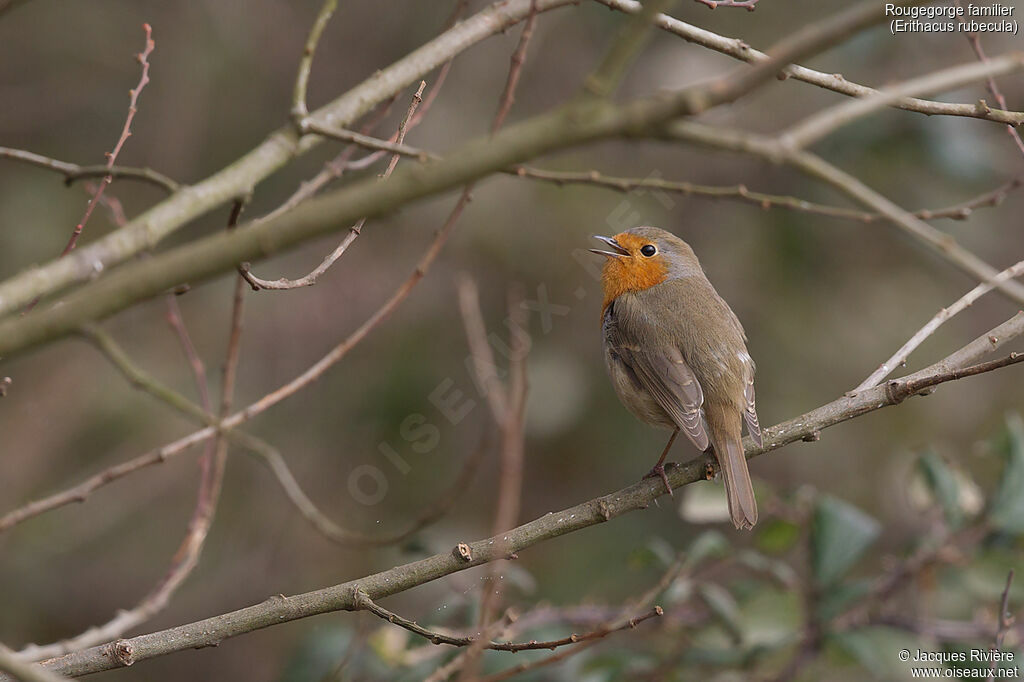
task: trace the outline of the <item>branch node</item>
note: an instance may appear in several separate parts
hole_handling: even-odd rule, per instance
[[[134,655],[134,647],[131,642],[125,639],[118,639],[110,644],[107,649],[109,657],[123,667],[129,667],[135,662]]]
[[[609,505],[605,499],[600,499],[598,502],[598,511],[603,520],[606,521],[610,520],[611,516],[611,511]]]
[[[460,541],[452,551],[453,556],[462,561],[467,562],[472,561],[472,550],[469,544]]]

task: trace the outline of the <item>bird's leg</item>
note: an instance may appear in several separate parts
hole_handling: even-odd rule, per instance
[[[660,477],[668,493],[673,496],[672,489],[665,473],[664,464],[667,455],[679,432],[678,426],[672,433],[656,465],[643,478]]]

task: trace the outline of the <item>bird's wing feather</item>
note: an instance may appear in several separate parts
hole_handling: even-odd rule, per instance
[[[614,323],[606,326],[607,341],[619,357],[634,373],[643,387],[668,414],[699,450],[704,451],[710,445],[702,409],[704,399],[703,390],[694,372],[686,362],[678,348],[669,344],[658,344],[655,340],[657,334],[646,316],[631,308],[640,304],[620,299],[615,304]]]
[[[763,447],[762,433],[760,428],[755,406],[755,393],[753,375],[753,371],[748,374],[744,392],[745,404],[744,417],[747,425],[747,429],[749,434],[758,447]]]

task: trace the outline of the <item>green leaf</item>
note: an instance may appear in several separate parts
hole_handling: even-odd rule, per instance
[[[1024,422],[1019,415],[1013,414],[1006,417],[1007,435],[1007,446],[1004,452],[1006,460],[1000,482],[989,509],[989,516],[995,527],[1007,532],[1017,534],[1024,533]]]
[[[822,496],[818,502],[814,514],[811,541],[814,575],[819,585],[824,586],[833,584],[841,578],[880,534],[880,526],[877,521],[852,505],[831,496]]]
[[[781,519],[771,519],[758,524],[755,541],[757,548],[764,552],[778,554],[790,549],[798,541],[800,534],[800,528],[797,524]]]
[[[868,579],[849,581],[831,587],[822,593],[818,602],[816,612],[818,621],[829,622],[845,611],[849,606],[865,597],[869,592],[872,585],[872,580]]]
[[[709,609],[722,624],[737,643],[743,640],[740,613],[737,603],[730,593],[721,586],[714,583],[705,583],[698,586],[698,593]]]
[[[943,509],[947,521],[952,527],[957,527],[963,522],[963,511],[960,504],[960,489],[956,475],[943,459],[930,449],[918,459],[917,466],[932,497]]]

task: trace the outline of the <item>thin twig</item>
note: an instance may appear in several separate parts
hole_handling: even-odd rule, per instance
[[[287,290],[314,285],[317,281],[344,253],[359,235],[366,221],[365,216],[351,226],[348,233],[339,244],[313,271],[298,279],[280,278],[276,280],[263,280],[252,274],[247,265],[243,264],[242,273],[248,283],[255,289],[278,290]],[[409,123],[422,99],[423,92],[426,85],[425,81],[421,81],[417,90],[413,97],[408,110],[399,127],[396,139],[399,147],[404,140]],[[379,180],[385,181],[389,178],[401,156],[400,152],[395,152],[387,168]],[[312,130],[319,125],[311,121],[308,126]]]
[[[302,183],[298,189],[280,206],[260,220],[270,220],[292,209],[303,201],[313,196],[322,188],[348,170],[358,170],[369,166],[383,156],[383,152],[377,151],[354,161],[349,161],[358,146],[351,143],[333,159],[325,163],[323,169],[311,179]],[[448,60],[441,67],[433,85],[427,92],[422,104],[408,123],[407,131],[412,130],[420,123],[436,99],[449,73],[453,60]],[[377,138],[368,137],[389,111],[398,94],[396,93],[378,105],[376,113],[359,129],[358,133],[377,143]],[[444,31],[450,29],[460,17],[468,4],[468,0],[459,0],[444,27]],[[397,131],[388,142],[394,144],[397,135]],[[342,130],[340,127],[331,130]]]
[[[1024,274],[1024,259],[1014,265],[1004,270],[991,279],[976,286],[950,306],[942,309],[925,325],[919,330],[895,353],[852,391],[857,392],[877,385],[887,377],[896,367],[904,364],[909,355],[943,324],[951,318],[970,306],[979,298],[997,286],[1000,282],[1019,277]]]
[[[369,611],[380,618],[405,629],[435,644],[445,644],[461,647],[479,643],[484,649],[511,652],[548,649],[552,650],[561,647],[603,637],[615,631],[634,627],[641,622],[664,613],[660,607],[655,607],[646,613],[632,618],[614,628],[603,628],[584,634],[574,634],[558,639],[542,641],[533,640],[526,642],[491,642],[478,640],[472,637],[455,637],[425,628],[414,621],[409,620],[378,605],[363,592],[359,590],[355,597],[356,609]]]
[[[410,275],[394,292],[391,297],[348,337],[296,378],[220,422],[220,429],[233,429],[301,390],[318,379],[390,315],[407,297],[429,270],[451,233],[467,202],[460,200],[446,222],[434,238]],[[123,463],[109,468],[69,489],[31,503],[0,517],[0,533],[16,524],[50,510],[74,502],[83,502],[95,490],[133,472],[165,461],[214,436],[219,429],[212,425]]]
[[[268,443],[239,429],[222,431],[227,438],[260,460],[273,474],[291,503],[316,530],[333,542],[344,547],[384,546],[399,543],[441,518],[453,507],[472,480],[487,449],[486,431],[479,446],[465,460],[452,485],[422,510],[415,520],[403,531],[389,535],[367,535],[341,527],[319,510],[298,483],[280,452]],[[215,428],[220,420],[135,365],[110,335],[94,324],[81,329],[83,336],[95,345],[120,372],[131,385],[144,391],[184,415]],[[234,372],[225,371],[224,387],[230,386],[234,380]],[[234,333],[228,348],[237,347]]]
[[[989,63],[990,61],[983,49],[979,35],[976,31],[967,31],[966,36],[977,58],[983,63]],[[1007,102],[992,74],[986,80],[987,88],[1002,109],[1007,109]],[[1024,155],[1024,142],[1013,124],[1008,124],[1006,128],[1007,132],[1020,152]],[[966,21],[961,13],[957,16],[959,24],[965,24]],[[958,8],[962,7],[960,0],[955,1]],[[979,104],[984,104],[983,100]]]
[[[1001,652],[1003,647],[1004,640],[1007,633],[1013,625],[1014,618],[1009,609],[1010,593],[1014,576],[1014,570],[1010,569],[1008,573],[1005,587],[1001,597],[998,618],[998,625],[993,647],[996,652]],[[997,658],[993,656],[989,666],[988,680],[991,681],[995,679],[995,670],[997,662]]]
[[[291,196],[284,202],[272,211],[258,219],[259,221],[271,220],[291,210],[307,199],[309,199],[330,182],[341,177],[347,170],[355,170],[358,163],[365,162],[366,156],[356,162],[349,161],[358,147],[354,144],[349,144],[335,158],[325,163],[321,171],[308,181],[303,181]],[[379,104],[376,110],[360,128],[359,133],[368,136],[387,115],[393,103],[397,98],[397,94]]]
[[[972,62],[937,71],[887,87],[876,94],[859,99],[845,102],[821,110],[788,128],[778,135],[779,142],[788,149],[794,150],[806,147],[820,140],[842,127],[907,96],[952,90],[982,79],[990,79],[994,76],[1014,72],[1024,67],[1024,53],[1012,53],[993,60],[987,60],[982,63]]]
[[[182,185],[169,177],[149,168],[138,168],[114,165],[92,165],[84,166],[55,159],[24,150],[0,147],[0,159],[10,159],[62,174],[67,185],[81,179],[96,177],[111,176],[116,179],[131,179],[149,183],[162,188],[172,194],[182,189]]]
[[[695,1],[708,7],[713,10],[719,7],[740,8],[746,9],[749,11],[754,11],[759,0],[695,0]]]
[[[507,387],[502,387],[493,379],[487,391],[492,400],[497,397],[504,410],[496,418],[501,432],[501,452],[499,468],[499,486],[492,535],[499,539],[494,551],[514,559],[514,554],[507,551],[504,532],[515,526],[520,512],[523,474],[525,409],[527,392],[526,359],[530,344],[527,328],[527,310],[520,290],[512,289],[508,294],[509,362],[509,382]],[[481,352],[481,346],[490,352],[475,285],[468,278],[460,281],[459,296],[467,333],[474,356]],[[485,579],[478,620],[478,630],[485,632],[499,606],[502,595],[500,573],[503,568],[503,560],[490,563],[488,574]],[[482,638],[469,649],[460,678],[468,680],[474,676],[480,653],[484,647]]]
[[[707,48],[750,64],[756,64],[769,59],[769,55],[752,47],[741,39],[727,37],[681,21],[665,14],[660,14],[654,19],[657,26],[687,41]],[[1024,121],[1024,113],[992,108],[973,103],[949,103],[909,97],[890,103],[892,107],[928,115],[945,115],[976,118],[1013,125],[1021,125]],[[782,76],[796,80],[852,97],[861,98],[877,94],[878,90],[851,81],[837,73],[826,73],[793,64],[782,70]],[[635,0],[595,0],[601,4],[618,11],[634,14],[640,11],[643,5]]]
[[[306,102],[307,88],[314,55],[322,33],[337,6],[337,0],[325,0],[316,17],[305,44],[294,87],[291,114],[295,122],[300,128],[300,132],[303,132],[305,119],[309,114]]]
[[[812,153],[802,150],[790,150],[773,137],[729,129],[712,127],[687,120],[674,122],[665,130],[668,138],[754,155],[774,162],[792,165],[803,173],[833,186],[857,201],[883,214],[889,222],[961,270],[983,283],[998,274],[997,270],[957,243],[954,238],[911,214],[858,179]],[[1000,283],[998,290],[1018,304],[1024,304],[1024,285],[1013,280],[1008,280]]]
[[[591,186],[624,192],[647,188],[667,192],[718,199],[730,199],[753,204],[764,209],[776,207],[795,211],[869,223],[888,219],[880,213],[814,203],[794,196],[768,194],[752,190],[743,184],[728,186],[703,185],[681,181],[670,181],[655,177],[635,178],[609,176],[596,171],[554,171],[525,166],[519,166],[507,172],[524,178],[553,183],[558,186],[569,185]],[[927,220],[943,218],[959,220],[966,220],[977,208],[999,206],[1009,193],[1024,185],[1024,178],[1016,177],[1002,185],[957,204],[937,209],[922,209],[911,214],[920,219]]]
[[[22,682],[65,682],[68,678],[55,673],[35,664],[21,660],[17,655],[4,645],[0,645],[0,671],[9,673]],[[5,8],[0,4],[0,13]]]
[[[107,186],[113,182],[113,176],[108,170],[113,167],[124,144],[131,134],[131,124],[137,111],[138,96],[149,81],[149,65],[148,58],[155,46],[151,27],[148,23],[143,25],[146,37],[144,50],[137,54],[136,58],[142,68],[141,77],[136,87],[130,91],[130,100],[128,112],[118,140],[112,151],[106,154],[107,160],[106,165],[108,172],[102,179],[98,189],[87,206],[84,216],[75,227],[61,255],[64,256],[75,248],[78,239]]]
[[[491,129],[492,134],[501,128],[515,100],[515,94],[525,60],[526,52],[536,25],[538,10],[537,0],[532,0],[530,11],[516,47],[510,58],[510,64],[503,93],[499,100],[499,106],[492,122]]]

